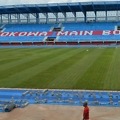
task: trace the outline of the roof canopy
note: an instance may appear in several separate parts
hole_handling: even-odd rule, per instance
[[[81,12],[85,13],[87,11],[109,11],[120,10],[120,1],[105,1],[103,2],[80,2],[64,3],[58,3],[42,4],[36,4],[16,5],[0,6],[0,14],[15,14],[19,13],[17,14],[23,13],[21,14],[26,13],[44,13],[51,12],[49,13],[64,12]]]

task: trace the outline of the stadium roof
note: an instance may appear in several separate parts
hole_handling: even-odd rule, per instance
[[[87,11],[109,11],[120,10],[120,1],[106,1],[102,2],[104,1],[99,2],[93,1],[95,2],[78,2],[62,3],[57,3],[41,4],[32,4],[16,5],[12,5],[0,6],[0,14],[9,14],[26,13],[45,13],[49,12],[53,13],[60,12],[83,12],[83,13]]]

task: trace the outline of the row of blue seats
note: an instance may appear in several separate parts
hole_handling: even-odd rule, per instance
[[[63,23],[64,30],[66,30],[67,32],[67,30],[71,31],[76,30],[76,31],[79,30],[115,30],[116,25],[117,26],[120,26],[120,22],[110,22],[112,23],[105,22],[102,22],[98,23]]]
[[[31,90],[28,95],[28,96],[37,95],[41,97],[53,97],[58,96],[62,98],[71,97],[76,98],[80,97],[91,98],[95,98],[93,97],[98,98],[108,98],[110,97],[115,98],[119,98],[120,100],[120,93],[118,92],[111,92],[113,93],[105,92],[93,92],[95,93],[89,92],[81,92],[83,93],[79,92],[76,92],[62,91],[63,92],[59,91],[55,92],[57,91],[52,92],[54,91],[49,91],[45,93],[41,91],[38,92],[38,91]],[[3,96],[1,97],[6,96],[10,97],[13,96],[22,96],[23,93],[27,91],[24,90],[23,92],[22,90],[16,91],[17,90],[11,91],[7,91],[3,90],[5,91],[0,91],[0,96]]]
[[[82,41],[80,40],[88,41],[93,40],[97,41],[95,40],[99,41],[103,41],[103,40],[107,41],[108,39],[108,41],[113,40],[120,40],[120,36],[116,35],[101,35],[103,36],[99,35],[89,35],[91,36],[85,35],[87,36],[61,36],[59,37],[59,41]]]
[[[44,96],[38,95],[36,96],[35,94],[31,96],[32,95],[28,95],[24,97],[25,96],[15,94],[11,95],[13,94],[9,94],[7,95],[0,95],[0,98],[3,99],[12,99],[12,97],[15,99],[23,99],[21,98],[30,99],[34,99],[36,97],[40,99],[46,99],[50,100],[59,98],[65,100],[65,99],[68,100],[66,99],[79,100],[84,100],[85,99],[95,101],[93,100],[105,101],[109,101],[110,98],[108,96],[96,97],[97,96],[92,97],[88,97],[84,96],[80,97],[72,96],[63,96],[65,97],[57,96]],[[120,100],[120,97],[116,97],[112,98],[113,101],[117,101]]]
[[[42,31],[49,31],[53,25],[54,24],[8,24],[4,26],[5,30],[4,32],[28,32],[33,31],[31,32]]]
[[[34,93],[41,94],[42,94],[46,96],[47,95],[56,94],[54,95],[59,95],[60,94],[64,96],[65,95],[70,95],[74,96],[79,95],[92,96],[96,95],[95,96],[103,95],[104,96],[116,96],[116,95],[120,96],[120,92],[108,92],[110,91],[106,92],[98,91],[99,92],[85,91],[78,91],[80,90],[76,91],[71,91],[67,90],[69,91],[61,90],[62,91],[58,90],[56,90],[52,91],[54,90],[49,90],[46,92],[43,91],[45,90],[37,90],[29,89],[31,90],[27,89],[29,90],[23,89],[19,89],[21,90],[17,89],[17,91],[15,88],[14,90],[10,89],[0,89],[0,94],[22,94],[24,92],[28,91],[30,93],[31,91],[31,94],[36,94]]]
[[[30,42],[39,41],[43,41],[44,37],[45,36],[23,36],[19,37],[15,36],[17,37],[12,36],[10,37],[0,37],[0,42]]]

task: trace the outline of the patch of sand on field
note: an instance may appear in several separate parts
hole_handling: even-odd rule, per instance
[[[12,111],[8,113],[0,113],[0,120],[82,120],[82,117],[83,107],[75,106],[68,106],[46,105],[41,105],[37,104],[39,105],[29,105],[28,107],[24,108],[19,108],[15,109]],[[106,107],[90,107],[90,120],[120,120],[120,108]]]

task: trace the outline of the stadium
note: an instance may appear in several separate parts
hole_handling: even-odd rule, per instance
[[[42,2],[38,3],[15,3],[4,4],[0,6],[0,120],[52,120],[78,120],[82,119],[83,104],[86,100],[90,108],[90,120],[120,120],[120,76],[119,72],[120,66],[120,7],[120,1],[87,1],[83,2],[77,1],[49,2]]]

